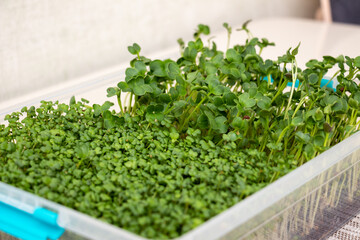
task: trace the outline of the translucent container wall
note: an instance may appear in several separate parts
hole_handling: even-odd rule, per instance
[[[327,237],[347,221],[358,213],[360,209],[359,187],[360,169],[360,134],[357,133],[339,144],[260,191],[241,202],[192,231],[179,238],[182,239],[298,239],[322,239]],[[0,182],[0,200],[28,212],[37,207],[44,207],[59,213],[58,224],[67,230],[61,239],[142,239],[142,238],[113,226],[107,224],[78,212],[49,201]]]
[[[360,133],[357,133],[290,173],[211,220],[185,236],[184,239],[288,239],[325,239],[349,220],[357,215],[360,210]]]

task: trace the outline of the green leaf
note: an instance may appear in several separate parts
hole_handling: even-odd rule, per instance
[[[315,110],[314,119],[315,121],[319,121],[323,120],[324,116],[324,115],[323,111],[319,108],[317,108],[316,112]]]
[[[143,91],[146,93],[152,93],[153,91],[152,87],[149,85],[145,84],[140,88],[142,88],[142,92]],[[136,94],[135,90],[134,93]],[[139,93],[138,95],[140,95]]]
[[[179,133],[175,132],[171,132],[170,134],[170,138],[173,140],[177,140],[179,137]]]
[[[88,157],[90,153],[88,144],[83,144],[75,148],[75,151],[77,155],[80,159],[83,159]]]
[[[240,71],[236,68],[232,68],[230,69],[230,73],[233,77],[238,78],[242,77],[241,76],[241,75]]]
[[[341,98],[333,105],[332,110],[337,113],[346,113],[347,109],[348,109],[348,105],[345,99]]]
[[[200,114],[197,120],[197,126],[202,129],[208,129],[209,127],[209,123],[210,125],[208,118],[205,114]]]
[[[240,103],[243,107],[250,108],[256,105],[256,100],[252,98],[251,99],[249,93],[245,92],[241,94],[238,98],[238,99]]]
[[[315,153],[315,150],[312,144],[307,144],[304,149],[304,154],[306,159],[308,160],[312,159]]]
[[[224,103],[223,99],[220,97],[214,97],[213,100],[214,105],[217,107],[219,107],[223,105]]]
[[[185,45],[185,43],[183,39],[182,38],[178,38],[180,39],[177,39],[178,44],[179,44],[181,49],[184,49]]]
[[[268,143],[266,146],[271,150],[280,151],[282,150],[282,145],[284,145],[280,142],[281,143],[276,143],[270,142],[272,143]]]
[[[323,56],[324,61],[328,63],[335,64],[336,63],[336,59],[334,57],[330,56]]]
[[[153,73],[156,76],[161,77],[165,77],[167,75],[165,69],[165,65],[163,61],[159,60],[155,60],[150,63],[150,69]]]
[[[319,68],[317,69],[322,69],[322,66],[321,66],[319,61],[315,59],[312,59],[306,63],[306,67],[311,68],[309,69],[314,69]]]
[[[284,54],[283,56],[279,56],[278,58],[278,62],[281,63],[288,63],[292,61],[293,59],[293,57],[292,56],[288,54]],[[288,52],[290,50],[289,48]],[[307,64],[309,63],[310,62],[306,63]],[[307,66],[309,65],[305,65]]]
[[[198,28],[194,35],[195,38],[199,37],[200,34],[208,35],[210,34],[210,30],[209,26],[203,24],[199,24],[198,27]]]
[[[227,118],[223,116],[219,116],[215,118],[215,124],[213,128],[219,131],[219,133],[226,133],[228,128],[228,125],[226,124],[227,120]]]
[[[101,106],[98,104],[94,104],[93,107],[94,111],[94,115],[97,117],[98,116],[102,113]]]
[[[75,96],[72,96],[70,100],[69,106],[70,105],[72,105],[76,104]]]
[[[150,86],[152,90],[151,93],[153,93],[154,96],[157,96],[161,94],[162,92],[163,94],[163,90],[160,89],[157,82],[153,81],[155,82],[151,82],[150,84],[146,84]]]
[[[209,26],[203,24],[199,24],[198,26],[201,33],[205,34],[203,35],[208,35],[210,34],[210,30]]]
[[[299,116],[295,117],[294,117],[291,122],[291,125],[296,127],[299,126],[303,125],[304,123],[303,118]]]
[[[358,57],[355,57],[354,62],[354,66],[358,68],[360,68],[360,56],[356,56]]]
[[[187,81],[191,83],[197,79],[201,74],[197,71],[193,71],[195,72],[191,72],[187,74]]]
[[[198,38],[195,42],[195,48],[199,51],[201,51],[203,47],[203,43],[201,39],[202,38]]]
[[[253,20],[248,20],[244,22],[241,29],[235,29],[238,31],[245,30],[243,31],[249,32],[248,27],[247,29],[247,25]]]
[[[212,128],[216,125],[216,124],[214,120],[215,118],[214,113],[213,115],[212,111],[208,110],[204,110],[204,113],[207,117],[209,121],[211,129]]]
[[[324,110],[324,114],[328,115],[332,113],[332,110],[331,105],[326,105],[328,106],[325,106]]]
[[[226,53],[226,59],[230,62],[240,62],[241,60],[241,56],[235,49],[231,48],[227,50]]]
[[[150,121],[160,121],[164,119],[164,113],[163,115],[164,107],[162,104],[157,104],[155,105],[150,105],[147,107],[146,114],[146,119]]]
[[[127,68],[125,72],[126,78],[125,76],[125,81],[128,82],[135,77],[138,76],[139,71],[137,69],[133,68]]]
[[[90,103],[89,102],[87,99],[83,98],[81,98],[81,101],[86,104]]]
[[[235,117],[232,122],[231,125],[234,129],[245,130],[247,130],[248,126],[248,121],[243,119],[240,117]]]
[[[212,56],[211,62],[214,64],[216,65],[214,66],[218,66],[222,64],[224,58],[222,53],[220,53],[216,54],[213,58]]]
[[[111,87],[107,89],[107,97],[111,97],[117,95],[117,94],[119,90],[113,87]]]
[[[166,64],[167,74],[168,75],[170,79],[176,79],[177,75],[178,77],[180,73],[180,69],[178,65],[174,62],[170,62]]]
[[[196,57],[198,53],[197,49],[196,49],[194,45],[194,47],[190,47],[190,44],[189,46],[185,48],[184,53],[183,55],[184,59],[188,60],[192,62],[195,62]]]
[[[308,78],[310,84],[313,85],[317,84],[319,79],[318,75],[314,73],[311,73]]]
[[[128,46],[128,50],[131,54],[136,55],[137,54],[135,50],[132,46]]]
[[[6,142],[2,142],[0,145],[0,149],[5,151],[7,149],[8,143]]]
[[[170,103],[171,101],[171,97],[167,94],[164,93],[160,95],[159,94],[159,98],[160,102],[165,103]]]
[[[300,131],[299,131],[295,133],[296,139],[301,142],[304,143],[309,143],[311,139],[311,137],[309,133],[304,133]]]
[[[101,107],[101,111],[104,112],[106,112],[104,111],[111,109],[109,108],[115,104],[109,101],[106,101],[106,103],[105,101]]]
[[[208,75],[215,74],[217,74],[215,73],[219,70],[218,69],[213,63],[207,62],[205,64],[205,70]]]
[[[178,85],[177,84],[176,89],[179,93],[180,96],[186,96],[187,92],[185,87],[180,85]]]
[[[298,54],[298,50],[300,46],[301,42],[299,42],[299,43],[295,49],[291,52],[291,56],[292,55],[294,56]]]
[[[229,24],[226,22],[224,22],[223,25],[224,28],[228,29],[229,28]]]
[[[329,123],[325,122],[323,126],[324,127],[324,131],[328,133],[332,132],[333,128]]]
[[[229,138],[230,142],[231,140],[232,142],[237,140],[238,138],[237,134],[233,133],[235,132],[231,132],[227,134]]]
[[[265,96],[260,96],[262,97],[258,100],[257,105],[260,109],[265,110],[269,110],[271,106],[271,100],[270,98]]]
[[[221,85],[216,85],[215,87],[211,86],[209,86],[209,92],[217,96],[221,95],[223,94],[225,90],[225,86]]]
[[[104,126],[106,129],[110,129],[115,127],[116,126],[116,122],[114,117],[109,110],[105,110],[103,113],[104,121]]]
[[[27,107],[25,105],[21,110],[21,112],[27,112]]]
[[[172,111],[175,117],[178,117],[182,115],[185,107],[187,104],[187,102],[183,100],[179,100],[179,101],[174,102],[173,106],[173,110]]]
[[[62,112],[67,112],[68,110],[68,105],[64,104],[59,104],[58,106],[58,110]]]
[[[333,105],[337,102],[338,102],[339,98],[337,96],[333,95],[328,95],[330,96],[326,96],[324,99],[325,104],[328,105],[332,106]]]
[[[135,42],[132,46],[128,46],[128,50],[131,54],[135,55],[139,54],[139,53],[141,50],[140,46],[136,43]]]
[[[223,97],[224,100],[226,104],[232,106],[236,105],[235,101],[233,101],[237,99],[236,95],[232,92],[228,92],[230,93],[225,93]]]
[[[323,146],[325,140],[324,136],[320,135],[316,135],[314,138],[314,145],[317,146]]]
[[[270,74],[271,68],[272,68],[274,64],[273,61],[272,61],[268,59],[266,59],[264,64],[260,62],[259,65],[263,73],[267,75],[268,74]]]
[[[128,82],[128,86],[132,89],[133,93],[138,96],[141,96],[149,92],[149,93],[153,92],[153,88],[149,85],[144,83],[144,79],[140,77],[133,79],[132,80]]]
[[[117,86],[124,92],[130,92],[131,90],[131,89],[127,83],[125,82],[119,82]]]
[[[141,47],[136,43],[134,43],[133,46],[135,50],[135,51],[139,53],[141,51]]]
[[[134,66],[137,71],[138,71],[138,75],[144,76],[147,70],[146,68],[146,64],[142,61],[135,61]]]
[[[259,60],[259,56],[256,54],[247,54],[244,59],[244,62],[257,61]]]
[[[15,144],[12,142],[7,142],[9,143],[3,142],[1,148],[6,151],[10,153],[15,152],[16,150],[16,144]]]
[[[360,92],[358,91],[353,94],[353,99],[356,100],[360,105]]]
[[[249,88],[248,92],[250,97],[253,98],[255,97],[258,92],[258,91],[257,87],[252,87],[250,88]]]

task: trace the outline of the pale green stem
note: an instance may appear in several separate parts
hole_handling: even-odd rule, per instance
[[[305,95],[301,100],[295,110],[293,116],[292,114],[292,118],[294,118],[297,112],[304,103],[306,100],[306,96],[308,95]]]
[[[281,133],[277,141],[277,144],[281,142],[282,139],[286,133],[290,126],[288,126],[284,128]]]
[[[295,88],[295,84],[297,77],[297,64],[295,58],[292,62],[292,85],[290,95],[288,102],[288,104],[285,111],[285,116],[284,116],[286,120],[288,117],[288,111],[290,107],[292,98],[293,97],[293,93]],[[295,72],[294,69],[294,62],[295,64]]]
[[[120,108],[122,115],[124,113],[121,100],[121,93],[119,93],[118,95],[117,93],[117,98],[118,104]]]
[[[192,116],[197,110],[199,107],[200,109],[201,104],[209,97],[210,93],[208,94],[207,95],[207,96],[202,99],[194,109],[184,121],[184,122],[180,128],[179,132],[181,132],[183,128],[190,120]]]
[[[132,102],[133,94],[132,92],[130,95],[130,99],[128,105],[128,112],[131,113]]]

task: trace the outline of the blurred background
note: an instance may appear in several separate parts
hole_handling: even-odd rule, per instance
[[[69,0],[1,0],[0,8],[0,102],[43,88],[57,84],[126,62],[132,58],[126,47],[135,42],[139,43],[144,55],[175,46],[178,38],[190,39],[197,25],[201,23],[209,25],[213,33],[223,29],[222,23],[227,22],[231,25],[239,25],[249,19],[255,19],[274,17],[285,17],[314,18],[321,2],[314,0],[223,0],[180,0],[176,1],[162,0]]]

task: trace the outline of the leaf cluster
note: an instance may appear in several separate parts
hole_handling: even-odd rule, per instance
[[[43,101],[41,107],[27,107],[6,116],[7,125],[0,125],[0,180],[80,211],[148,238],[175,238],[192,229],[270,183],[359,130],[360,87],[359,82],[360,58],[324,56],[322,60],[310,60],[303,70],[297,67],[296,58],[300,44],[273,60],[261,58],[261,53],[266,47],[275,45],[266,39],[253,37],[248,28],[249,20],[240,28],[249,36],[245,43],[230,47],[230,37],[232,30],[228,23],[223,24],[228,33],[227,51],[220,51],[215,43],[204,44],[203,37],[210,34],[210,28],[200,23],[191,42],[179,41],[182,56],[177,59],[153,60],[141,55],[141,47],[136,43],[127,48],[134,57],[126,71],[124,80],[107,90],[108,97],[115,97],[121,111],[109,110],[114,104],[110,102],[88,106],[88,101],[84,99],[78,102],[73,97],[69,104]],[[323,79],[332,68],[337,72],[329,79]]]
[[[124,116],[122,125],[108,128],[106,121],[108,103],[100,107],[96,105],[92,107],[86,106],[86,102],[75,102],[74,98],[71,105],[48,102],[43,102],[39,108],[29,107],[7,116],[8,126],[0,125],[0,167],[2,171],[0,180],[58,203],[146,237],[159,239],[174,238],[192,229],[235,204],[245,197],[269,184],[276,168],[283,176],[296,166],[285,160],[275,166],[267,166],[264,153],[255,150],[237,151],[233,134],[223,135],[228,143],[220,147],[210,140],[202,139],[200,129],[187,128],[186,138],[182,139],[174,129],[165,129],[154,126],[147,129],[146,121],[140,123],[136,117]]]
[[[281,151],[285,157],[289,154],[295,155],[300,165],[358,130],[359,126],[357,119],[359,115],[358,110],[360,106],[360,91],[357,83],[360,58],[324,56],[323,60],[310,60],[304,70],[297,67],[296,58],[300,44],[275,60],[263,59],[260,54],[266,47],[275,45],[264,38],[260,39],[252,36],[247,26],[247,21],[240,30],[245,31],[249,37],[244,44],[237,44],[223,52],[219,50],[214,42],[207,47],[200,36],[210,34],[210,29],[204,25],[199,25],[193,40],[187,43],[181,42],[182,56],[178,59],[152,60],[140,55],[131,62],[131,66],[126,71],[125,82],[119,82],[117,87],[109,88],[109,92],[119,96],[123,92],[131,93],[127,108],[119,114],[127,113],[148,121],[149,124],[168,128],[173,127],[181,137],[185,136],[188,128],[199,129],[203,138],[219,144],[224,143],[223,134],[234,133],[238,136],[236,142],[238,149],[255,149],[266,152],[268,156]],[[323,80],[329,69],[339,69],[331,79]],[[230,39],[232,29],[229,24],[224,23]],[[335,80],[339,83],[336,89],[331,87]]]

